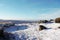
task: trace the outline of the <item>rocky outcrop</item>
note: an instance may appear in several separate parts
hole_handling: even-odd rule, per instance
[[[41,25],[39,26],[39,30],[47,29],[45,26]]]
[[[60,23],[60,18],[56,18],[55,21],[55,23]]]

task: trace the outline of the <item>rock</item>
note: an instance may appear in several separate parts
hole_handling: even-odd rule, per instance
[[[47,29],[45,26],[41,25],[39,26],[39,30]]]
[[[55,23],[60,23],[60,18],[56,18],[55,21]]]

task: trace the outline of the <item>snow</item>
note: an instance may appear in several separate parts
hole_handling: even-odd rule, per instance
[[[50,40],[59,40],[60,38],[60,31],[59,33],[60,29],[55,29],[57,30],[54,29],[49,30],[45,31],[45,30],[40,32],[40,37],[42,40],[46,39],[45,40],[49,39]]]
[[[48,28],[56,28],[60,27],[60,23],[44,23],[39,25],[43,25]]]
[[[57,28],[60,27],[60,24],[58,23],[53,23],[49,24],[37,24],[29,25],[29,23],[27,28],[23,28],[23,29],[22,31],[20,27],[12,27],[14,28],[11,27],[4,30],[7,32],[11,32],[9,33],[13,34],[15,39],[13,40],[60,40],[60,29]],[[52,28],[50,29],[39,31],[39,25],[44,25],[45,27]],[[17,28],[20,28],[18,31]],[[11,34],[11,36],[12,36],[12,35]]]
[[[4,31],[8,32],[12,32],[20,30],[24,30],[28,28],[28,26],[24,25],[20,25],[22,26],[12,26],[8,28],[4,28]]]

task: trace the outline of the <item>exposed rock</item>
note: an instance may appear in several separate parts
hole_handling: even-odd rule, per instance
[[[39,30],[47,29],[45,26],[41,25],[39,26]]]
[[[55,23],[60,23],[60,18],[56,18],[55,21]]]

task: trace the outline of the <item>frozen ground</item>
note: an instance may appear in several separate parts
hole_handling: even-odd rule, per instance
[[[53,23],[49,24],[38,24],[28,25],[28,27],[24,28],[26,27],[22,28],[22,31],[20,27],[17,27],[13,28],[11,27],[4,30],[11,33],[14,35],[10,35],[10,37],[14,36],[14,40],[60,40],[60,29],[57,28],[60,27],[60,24],[58,23]],[[39,25],[43,25],[48,28],[52,28],[51,29],[47,29],[45,30],[39,31]],[[13,40],[13,38],[10,39]],[[19,30],[18,31],[18,29],[19,29]]]

